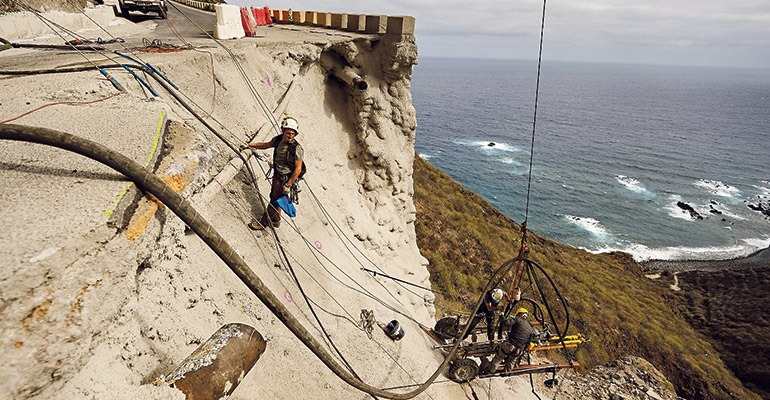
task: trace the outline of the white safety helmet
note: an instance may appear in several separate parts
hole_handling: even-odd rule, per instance
[[[504,291],[498,288],[492,291],[491,296],[492,299],[495,304],[499,303],[502,299],[504,295]]]
[[[281,130],[290,129],[294,130],[297,134],[299,134],[298,123],[294,118],[290,117],[285,117],[287,118],[284,118],[281,124]]]

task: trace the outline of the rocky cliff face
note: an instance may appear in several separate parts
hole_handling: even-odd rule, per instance
[[[221,233],[266,284],[319,340],[333,341],[355,371],[368,383],[380,387],[408,386],[423,382],[443,359],[416,323],[432,326],[434,314],[432,294],[363,272],[364,267],[429,288],[427,264],[416,245],[413,169],[416,121],[409,84],[418,53],[413,36],[341,35],[302,27],[270,30],[264,38],[228,43],[234,56],[215,47],[196,52],[143,55],[177,84],[190,104],[233,145],[269,139],[276,133],[262,111],[291,114],[300,121],[300,136],[309,170],[300,198],[298,219],[285,221],[278,233],[288,258],[282,258],[271,235],[250,231],[245,224],[263,212],[261,200],[270,189],[261,174],[270,167],[255,158],[249,162],[258,179],[256,187],[243,169],[232,179],[221,178],[234,156],[232,150],[166,93],[154,100],[123,72],[113,72],[129,89],[118,97],[109,82],[95,79],[93,71],[1,79],[2,120],[47,103],[100,100],[92,104],[45,108],[13,122],[64,131],[92,139],[145,164],[193,205]],[[164,399],[184,397],[177,390],[156,383],[225,323],[238,322],[255,327],[267,339],[267,351],[234,393],[233,398],[339,399],[368,397],[331,374],[178,218],[151,196],[146,196],[105,166],[62,151],[23,143],[4,143],[0,148],[0,182],[15,191],[0,195],[0,223],[6,230],[0,241],[3,268],[0,273],[0,398],[65,398]],[[535,387],[542,393],[571,393],[577,398],[667,397],[666,384],[650,367],[630,360],[582,379],[565,378],[557,388]],[[419,398],[464,399],[477,391],[491,398],[535,398],[526,379],[512,378],[459,385],[442,378]],[[406,339],[394,343],[377,327],[396,318],[406,330]],[[77,61],[64,55],[48,56],[45,65],[69,65]],[[13,53],[15,65],[23,65],[38,53]],[[349,70],[368,84],[365,89],[350,84]],[[361,310],[371,311],[375,325],[364,324]],[[319,316],[315,319],[302,292]]]
[[[332,353],[331,340],[354,370],[370,384],[383,388],[423,382],[442,360],[416,322],[433,325],[432,294],[363,272],[365,267],[428,288],[428,273],[415,241],[412,190],[413,147],[416,123],[409,90],[411,71],[417,56],[413,37],[335,34],[304,27],[285,29],[277,27],[262,38],[227,43],[233,53],[210,47],[203,51],[139,55],[161,69],[185,93],[185,101],[235,147],[248,141],[264,141],[276,135],[263,111],[297,117],[309,172],[302,187],[297,219],[285,221],[278,234],[287,257],[283,257],[271,235],[249,230],[245,224],[262,213],[269,184],[261,174],[270,167],[263,161],[251,159],[257,186],[243,170],[230,180],[219,175],[235,157],[233,151],[164,91],[155,100],[121,69],[112,71],[128,90],[116,96],[114,88],[91,70],[0,80],[3,120],[52,102],[91,102],[47,107],[14,121],[19,124],[60,130],[97,141],[145,165],[196,206],[291,311]],[[325,368],[245,287],[220,259],[160,202],[140,192],[108,168],[70,153],[38,145],[14,142],[1,147],[2,183],[20,190],[2,198],[0,222],[6,230],[0,241],[4,268],[0,275],[1,391],[11,398],[179,398],[179,391],[152,383],[175,367],[223,324],[237,322],[253,326],[267,339],[268,349],[237,390],[234,398],[365,398]],[[0,55],[19,69],[32,68],[25,60],[35,59],[51,67],[81,62],[76,56],[12,49]],[[466,388],[449,382],[429,388],[422,398],[465,398]],[[395,343],[378,327],[396,318],[409,338]],[[350,85],[340,70],[351,69],[368,84],[366,90]],[[373,325],[361,321],[362,310],[371,311]],[[498,394],[519,383],[509,383],[492,388]]]

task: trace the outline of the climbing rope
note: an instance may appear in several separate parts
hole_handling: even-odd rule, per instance
[[[515,291],[518,286],[521,274],[524,267],[524,261],[529,251],[528,246],[528,230],[527,226],[530,204],[534,157],[538,106],[541,75],[542,58],[544,38],[544,29],[546,13],[546,6],[547,0],[543,0],[543,4],[541,20],[539,48],[538,54],[537,73],[534,104],[530,151],[525,208],[525,213],[523,221],[521,225],[522,235],[519,252],[517,258],[518,259],[511,286],[511,291]]]
[[[211,131],[217,135],[221,140],[227,144],[229,144],[229,142],[223,138],[219,135],[218,136],[216,130],[206,124],[205,121],[202,120],[202,118],[198,117],[201,122],[202,123]],[[171,88],[166,87],[166,90],[170,92],[176,99],[181,104],[186,108],[190,111],[190,107],[186,105],[184,101],[177,97],[175,92],[170,89]],[[408,398],[412,396],[406,397],[390,397],[393,395],[391,394],[384,394],[378,393],[378,395],[385,397],[394,398]],[[158,77],[154,75],[151,72],[151,75],[163,85],[163,84]],[[297,284],[299,284],[299,282],[292,270],[292,274],[294,275],[294,279]],[[312,307],[312,306],[309,304],[313,302],[309,299],[305,299],[308,300],[309,307],[313,308]],[[339,374],[338,371],[336,371],[334,372]],[[352,386],[356,387],[358,386],[354,385]],[[255,94],[258,96],[258,93]],[[353,375],[355,376],[354,372]],[[357,388],[361,389],[360,387]],[[356,378],[358,378],[357,375]],[[436,377],[432,378],[435,379],[435,378]],[[327,336],[328,338],[328,333]],[[320,356],[319,358],[321,358]],[[423,388],[422,390],[424,390]],[[236,60],[237,62],[237,59]],[[240,68],[240,65],[239,66]],[[285,255],[284,256],[285,258]],[[275,311],[274,312],[275,314]],[[320,324],[320,321],[319,322]],[[296,332],[295,333],[296,335]],[[323,359],[322,360],[323,362]],[[351,372],[352,374],[352,371]],[[360,381],[360,378],[359,379]]]
[[[409,399],[425,391],[447,366],[459,347],[461,342],[455,343],[448,356],[427,380],[416,389],[405,393],[393,393],[368,385],[338,365],[319,343],[290,313],[278,298],[273,294],[233,248],[224,239],[193,207],[170,187],[153,174],[134,161],[100,144],[62,132],[41,128],[9,124],[2,124],[0,128],[0,139],[23,141],[48,145],[75,152],[107,165],[131,179],[138,187],[159,199],[202,239],[283,324],[315,354],[333,373],[355,388],[370,395],[393,399]]]
[[[434,293],[441,294],[444,294],[440,292],[436,291],[429,288],[412,283],[386,274],[368,269],[363,267],[360,269],[371,274],[375,277],[379,275],[385,278],[398,282],[418,288],[427,291]]]
[[[543,0],[539,47],[538,58],[536,87],[535,94],[532,129],[529,166],[527,185],[527,190],[524,221],[522,225],[525,226],[528,220],[531,192],[531,187],[533,167],[534,154],[536,131],[537,117],[541,72],[543,46],[544,38],[544,28],[546,13],[546,4],[547,0]]]
[[[73,32],[54,22],[42,16],[41,14],[31,7],[23,3],[21,3],[16,0],[10,0],[14,3],[26,10],[32,13],[42,22],[55,34],[59,36],[67,45],[68,41],[61,32],[57,31],[54,27],[55,26],[76,39],[84,39]],[[89,58],[74,44],[69,44],[72,49],[74,50],[103,75],[107,79],[111,82],[114,87],[119,91],[124,92],[125,88],[103,68],[101,68],[93,61]],[[120,65],[117,61],[116,64]]]
[[[0,121],[0,124],[3,124],[14,121],[28,115],[50,106],[59,105],[82,105],[91,104],[107,100],[111,98],[125,93],[123,92],[117,92],[94,100],[80,101],[64,101],[49,103],[40,106],[16,116],[5,120]]]
[[[277,135],[281,133],[279,127],[279,122],[272,113],[264,100],[259,93],[235,54],[234,54],[230,48],[225,45],[218,39],[213,36],[206,30],[201,27],[185,13],[173,2],[168,2],[171,6],[205,35],[212,40],[225,51],[227,52],[236,68],[239,72],[250,92],[257,102],[260,108],[268,121],[270,122]]]
[[[152,39],[142,38],[143,47],[137,51],[160,53],[177,52],[185,50],[190,50],[194,48],[190,43],[183,45],[178,45],[166,43],[159,39]]]
[[[376,322],[373,311],[371,310],[361,309],[361,327],[367,335],[370,340],[372,339],[372,333],[374,326]]]
[[[384,274],[384,271],[359,248],[352,240],[349,236],[344,234],[342,230],[336,221],[324,206],[307,181],[305,181],[305,184],[325,218],[329,221],[332,228],[336,235],[340,240],[351,255],[362,268],[365,269],[363,264],[347,245],[348,243],[368,262],[373,266],[378,269],[380,273]],[[398,284],[407,291],[416,296],[421,297],[419,294],[410,289],[402,283],[397,281]],[[377,281],[379,284],[395,298],[395,296],[381,283]]]

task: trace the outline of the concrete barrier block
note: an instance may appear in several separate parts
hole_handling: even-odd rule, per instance
[[[347,26],[348,14],[332,13],[331,15],[330,26],[331,28],[338,29],[346,30]]]
[[[325,12],[317,12],[316,15],[316,22],[315,26],[322,27],[329,27],[331,23],[331,13]]]
[[[414,35],[415,21],[414,17],[408,16],[388,16],[387,21],[386,34],[409,35]]]
[[[387,26],[387,16],[381,15],[366,15],[365,22],[365,33],[372,34],[376,34],[385,33]]]
[[[291,14],[291,19],[293,24],[304,24],[306,20],[306,12],[304,11],[292,11]]]
[[[305,14],[305,19],[303,23],[303,24],[308,25],[315,25],[317,22],[317,12],[313,11],[306,11]]]
[[[353,32],[363,31],[365,27],[366,22],[366,16],[361,14],[348,14],[347,22],[347,26],[346,30]]]
[[[234,5],[220,4],[215,5],[215,10],[217,17],[217,24],[214,30],[214,36],[218,39],[237,39],[245,36],[245,32],[242,24],[240,7]]]
[[[278,10],[272,10],[274,22],[281,24],[289,23],[289,16],[287,10],[283,10],[282,9]]]

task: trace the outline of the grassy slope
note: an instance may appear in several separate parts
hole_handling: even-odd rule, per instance
[[[767,303],[763,301],[770,286],[770,265],[764,267],[685,272],[678,274],[681,291],[667,291],[671,302],[695,329],[712,339],[713,344],[727,364],[749,387],[766,399],[770,399],[770,366],[767,362],[770,356],[770,322],[768,318]]]
[[[530,257],[547,270],[569,302],[574,332],[582,332],[592,341],[579,352],[578,361],[586,367],[607,363],[621,356],[631,354],[645,358],[662,371],[675,386],[680,395],[689,399],[759,398],[745,389],[718,357],[704,357],[705,354],[717,354],[713,347],[682,318],[671,310],[660,293],[642,273],[642,267],[626,254],[595,255],[531,234],[530,239]],[[416,230],[420,251],[430,262],[429,268],[433,288],[449,295],[436,300],[437,314],[454,309],[468,309],[475,300],[493,270],[517,254],[520,237],[519,227],[478,195],[469,191],[421,158],[416,156],[414,168],[414,200],[417,210]]]

